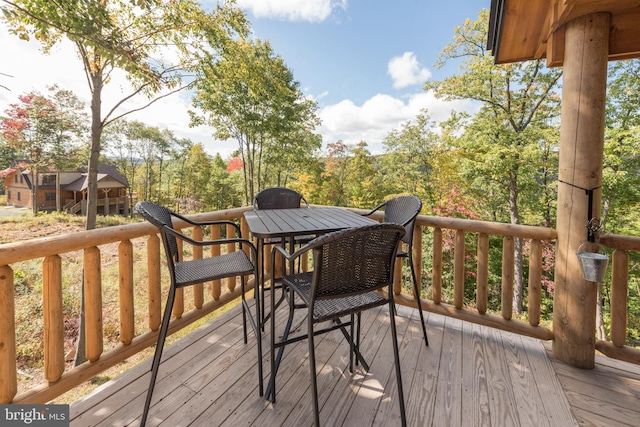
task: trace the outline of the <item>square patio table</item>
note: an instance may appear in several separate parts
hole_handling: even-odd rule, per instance
[[[260,289],[256,292],[257,304],[261,306],[258,315],[262,319],[257,319],[258,324],[263,326],[273,313],[265,315],[264,296],[264,246],[266,240],[279,239],[279,243],[283,245],[287,242],[292,250],[295,236],[326,234],[330,232],[351,228],[375,224],[375,220],[338,207],[319,207],[317,208],[270,209],[248,211],[244,212],[245,219],[253,236],[258,239],[258,252],[260,260],[259,273],[260,277],[259,282]],[[284,299],[284,293],[277,304],[273,304],[274,294],[273,289],[271,293],[272,307],[277,307]],[[278,366],[282,355],[283,347],[279,347],[276,366]],[[264,397],[269,399],[270,391],[268,386]],[[366,363],[358,351],[357,356],[366,365]],[[289,267],[293,271],[293,264]]]
[[[342,208],[334,207],[315,207],[311,208],[253,210],[244,212],[244,216],[252,235],[258,239],[258,253],[261,260],[259,270],[261,292],[264,288],[264,246],[266,240],[280,239],[282,244],[288,241],[292,249],[295,236],[318,235],[349,228],[375,224],[375,220],[365,217]],[[262,298],[262,319],[258,319],[263,323],[268,319],[264,315],[264,298]]]

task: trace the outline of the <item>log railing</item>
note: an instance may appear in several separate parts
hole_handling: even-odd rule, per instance
[[[154,227],[146,223],[138,223],[0,245],[0,370],[0,403],[45,403],[155,343],[161,315],[161,277],[163,273],[160,240]],[[556,231],[546,228],[419,215],[415,229],[413,250],[417,276],[431,283],[431,296],[421,300],[422,309],[467,321],[548,340],[553,338],[552,330],[540,325],[541,280],[542,270],[542,242],[556,239]],[[16,338],[13,263],[42,259],[44,342],[44,376],[42,384],[17,395]],[[61,272],[64,267],[61,254],[82,250],[84,269],[86,348],[88,362],[65,371]],[[118,243],[120,343],[108,352],[103,350],[101,264],[100,247],[112,243]],[[239,297],[241,292],[232,278],[223,284],[213,283],[210,298],[205,298],[202,286],[194,288],[192,309],[186,311],[183,293],[177,295],[169,333],[175,332]],[[620,307],[626,305],[620,294],[628,269],[624,261],[623,251],[640,249],[640,240],[607,235],[600,242],[619,249],[614,256],[614,280],[617,291],[616,314],[612,316],[613,347],[618,348],[624,333],[620,323],[625,315]],[[514,269],[514,238],[526,239],[532,244],[529,259],[527,322],[512,317],[512,304]],[[502,238],[501,314],[488,313],[487,304],[489,289],[489,237]],[[134,270],[148,269],[148,326],[135,325],[134,314]],[[475,272],[476,301],[466,307],[463,300],[465,289],[465,241],[469,235],[478,240]],[[443,245],[445,233],[453,233],[453,301],[443,301]],[[241,219],[243,236],[250,235],[242,214],[248,207],[194,215],[195,220]],[[395,288],[397,303],[415,307],[417,302],[411,293],[404,292],[399,275]],[[145,238],[146,266],[136,266],[132,241]],[[432,253],[431,266],[423,261],[423,253]],[[194,238],[202,238],[201,230],[193,229]],[[213,228],[211,238],[219,237],[220,230]],[[425,236],[433,243],[430,248],[422,242]],[[194,249],[193,257],[207,256]],[[366,211],[351,209],[359,214]],[[136,335],[136,329],[145,331]]]
[[[640,348],[626,346],[628,310],[628,295],[629,251],[640,252],[640,237],[636,237],[608,234],[599,236],[598,243],[613,250],[611,262],[611,291],[610,310],[611,314],[610,325],[610,341],[596,340],[596,349],[609,357],[623,360],[640,365]]]
[[[540,314],[542,266],[542,241],[554,241],[557,235],[555,230],[548,228],[419,215],[414,232],[413,256],[417,277],[424,277],[423,268],[430,269],[432,293],[431,298],[421,300],[422,309],[471,322],[551,341],[554,335],[550,329],[540,325]],[[514,238],[531,240],[531,255],[529,259],[527,322],[512,318],[512,301],[514,286]],[[488,252],[490,235],[501,237],[503,242],[502,259],[501,302],[501,315],[487,313],[487,307],[489,284],[489,271]],[[465,289],[465,237],[469,234],[477,237],[476,294],[475,309],[464,307],[463,300]],[[453,278],[453,302],[443,302],[443,233],[446,229],[454,233]],[[396,280],[396,303],[416,307],[416,302],[412,295],[400,294],[400,283]],[[432,265],[428,266],[422,261],[423,256],[428,250],[432,252]],[[432,232],[432,247],[428,248],[423,243],[423,236]],[[376,213],[376,218],[381,220],[384,214]],[[350,209],[358,213],[366,213],[362,210]]]
[[[146,222],[105,228],[0,245],[0,348],[0,403],[45,403],[154,344],[156,340],[161,316],[161,259],[161,244],[155,227]],[[42,289],[44,337],[44,367],[42,384],[18,394],[16,355],[16,331],[13,263],[42,259]],[[60,255],[80,250],[83,261],[86,341],[85,346],[87,362],[65,371],[63,298],[62,283],[63,260]],[[118,243],[120,335],[120,344],[108,351],[104,352],[102,281],[101,246]],[[203,287],[193,287],[193,309],[186,311],[182,291],[176,297],[169,334],[179,330],[239,297],[240,290],[232,280],[225,282],[227,288],[224,292],[219,281],[212,283],[211,301],[204,302]],[[136,336],[134,316],[134,257],[132,240],[146,238],[146,261],[148,272],[148,326],[145,332]],[[238,208],[225,211],[193,215],[194,220],[207,220],[238,219],[247,208]],[[202,238],[202,230],[193,229],[194,238]],[[202,251],[193,250],[193,257],[203,257]],[[214,227],[212,233],[215,239],[221,232]],[[248,235],[247,224],[243,224],[243,235]]]

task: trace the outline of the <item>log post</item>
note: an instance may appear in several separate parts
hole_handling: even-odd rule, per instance
[[[554,339],[552,349],[555,356],[573,366],[591,369],[595,363],[595,321],[597,284],[584,280],[576,253],[579,245],[587,240],[588,198],[585,189],[593,189],[593,217],[599,217],[600,213],[604,136],[607,70],[609,45],[610,17],[609,13],[597,13],[577,18],[566,24],[559,162],[559,177],[557,211],[557,240],[553,324]]]

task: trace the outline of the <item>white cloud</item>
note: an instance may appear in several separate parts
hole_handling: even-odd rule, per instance
[[[431,77],[431,73],[428,69],[421,66],[417,58],[413,52],[405,52],[401,57],[393,57],[388,63],[388,70],[387,72],[391,77],[393,81],[393,87],[397,89],[424,83]]]
[[[318,113],[323,123],[316,130],[323,138],[325,144],[341,140],[348,144],[356,144],[361,141],[367,142],[370,151],[377,154],[383,152],[382,142],[389,132],[414,119],[422,109],[427,108],[433,120],[439,121],[448,117],[452,109],[473,113],[477,112],[477,106],[470,102],[459,101],[447,103],[437,99],[430,92],[419,91],[402,99],[385,94],[377,94],[358,106],[348,99],[320,108]],[[46,95],[46,87],[57,83],[61,88],[73,91],[88,108],[90,96],[82,65],[75,52],[73,45],[69,42],[63,43],[49,56],[40,53],[38,43],[21,41],[16,37],[8,34],[5,28],[0,25],[0,44],[3,58],[13,58],[0,63],[0,73],[11,75],[11,78],[0,74],[0,85],[8,87],[10,91],[0,88],[0,115],[8,108],[9,104],[17,102],[17,96],[36,90]],[[204,126],[189,129],[189,118],[187,112],[190,107],[189,93],[182,93],[169,96],[146,108],[127,117],[161,129],[168,129],[180,138],[187,138],[196,143],[202,143],[209,154],[219,153],[225,158],[238,148],[235,141],[218,141],[213,138],[211,128]],[[115,73],[103,94],[104,113],[131,90],[122,73]],[[126,103],[126,109],[131,110],[148,102],[146,98],[140,97]],[[317,100],[326,97],[326,91],[313,97]]]
[[[13,103],[18,102],[18,96],[34,91],[49,95],[47,87],[56,84],[62,89],[71,90],[85,105],[88,114],[91,97],[82,64],[72,43],[65,40],[55,47],[49,55],[45,55],[40,52],[40,44],[35,41],[23,41],[8,33],[6,27],[0,25],[0,46],[2,46],[2,57],[6,59],[15,58],[15,60],[3,60],[0,64],[0,85],[9,89],[0,88],[0,116]],[[139,120],[147,125],[170,130],[179,138],[187,138],[196,143],[202,143],[208,153],[214,154],[218,151],[224,158],[237,148],[236,143],[215,140],[212,135],[212,129],[204,126],[189,129],[189,118],[187,112],[190,107],[190,100],[186,93],[177,93],[162,99],[141,111],[125,116],[129,120]],[[121,71],[115,70],[103,91],[102,108],[103,116],[120,100],[131,92],[132,88]],[[126,102],[119,112],[129,111],[146,105],[149,101],[145,96],[138,96]]]
[[[238,0],[237,5],[244,9],[249,10],[254,14],[256,18],[268,18],[292,21],[322,22],[330,17],[335,8],[346,9],[348,0],[249,0]]]
[[[324,107],[319,112],[323,124],[316,130],[323,136],[323,144],[332,143],[340,140],[349,145],[354,145],[364,140],[367,144],[369,151],[375,154],[383,153],[384,149],[382,142],[391,131],[400,128],[402,124],[414,120],[423,109],[428,109],[431,119],[435,121],[441,121],[449,117],[452,110],[476,113],[477,105],[468,101],[460,101],[446,102],[438,99],[430,92],[418,92],[404,100],[383,94],[378,94],[366,101],[360,106],[355,105],[351,100],[344,100],[336,104]]]

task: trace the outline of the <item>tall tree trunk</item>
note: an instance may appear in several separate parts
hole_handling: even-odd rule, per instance
[[[91,146],[88,167],[88,184],[87,199],[86,230],[91,230],[96,228],[97,207],[98,193],[97,172],[101,148],[100,143],[103,126],[101,115],[101,92],[103,87],[102,76],[102,71],[100,68],[96,73],[91,75],[92,84],[93,92],[92,90],[91,112],[92,116],[91,133]]]
[[[100,142],[103,125],[101,117],[101,92],[103,87],[102,74],[102,69],[98,67],[97,71],[91,74],[92,89],[91,113],[92,113],[91,136],[91,146],[88,167],[87,207],[85,229],[91,230],[96,228],[98,192],[97,173],[98,165],[101,149]],[[84,272],[83,275],[83,285],[81,289],[81,303],[79,333],[76,356],[74,365],[77,366],[87,361],[85,344],[86,340],[85,333],[85,304],[84,281]]]
[[[514,288],[512,304],[513,309],[516,314],[520,314],[522,312],[523,304],[523,242],[521,238],[514,238]],[[509,208],[511,224],[519,224],[518,196],[517,177],[517,171],[511,174],[509,185]]]

